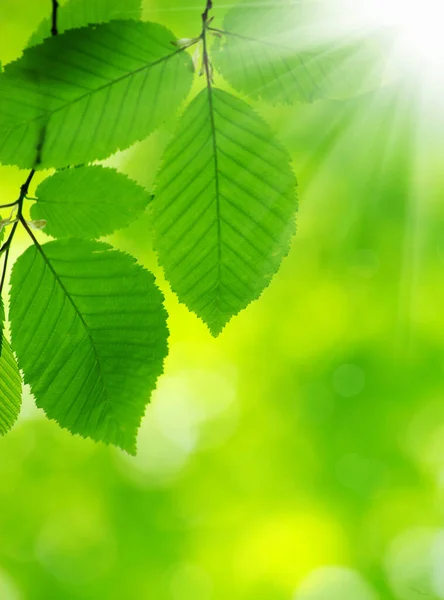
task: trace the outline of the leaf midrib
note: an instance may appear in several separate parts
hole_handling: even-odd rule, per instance
[[[218,254],[217,267],[217,285],[216,306],[218,311],[220,312],[220,296],[221,274],[221,225],[220,202],[219,170],[218,161],[218,153],[214,104],[213,89],[208,70],[206,72],[206,77],[208,97],[208,103],[210,119],[210,125],[212,140],[213,156],[215,175],[215,183],[217,226],[217,238],[218,242],[217,247]],[[206,50],[206,41],[204,36],[205,52]]]
[[[57,272],[54,268],[50,260],[44,251],[40,244],[35,244],[35,247],[41,255],[45,263],[48,267],[70,303],[74,309],[76,314],[80,318],[91,344],[99,369],[99,373],[105,393],[105,400],[109,408],[110,412],[113,412],[113,407],[109,395],[107,386],[102,375],[103,367],[95,342],[90,332],[90,329],[81,312],[77,306]]]

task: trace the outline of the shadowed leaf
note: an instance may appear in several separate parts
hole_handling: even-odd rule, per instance
[[[213,51],[214,64],[226,80],[236,89],[254,99],[262,99],[273,104],[291,104],[297,101],[309,102],[322,98],[339,98],[363,93],[381,85],[383,70],[381,63],[385,62],[385,48],[381,39],[370,36],[357,38],[349,32],[340,33],[340,25],[335,26],[335,15],[328,3],[300,0],[295,2],[278,1],[264,6],[249,2],[242,3],[230,10],[225,18],[223,27],[225,32],[216,40]]]

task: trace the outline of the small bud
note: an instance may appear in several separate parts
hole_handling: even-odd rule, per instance
[[[200,47],[198,46],[192,56],[192,61],[195,69],[196,69],[197,71],[200,58]]]
[[[1,219],[0,222],[0,231],[2,231],[5,226],[15,223],[17,220],[17,218],[12,219],[12,216],[14,212],[14,210],[13,208],[9,217],[5,219]]]
[[[27,221],[28,224],[32,229],[37,230],[41,230],[46,226],[47,222],[46,220],[30,220],[32,221]]]
[[[183,38],[170,42],[174,45],[179,48],[187,48],[197,42],[201,38]]]

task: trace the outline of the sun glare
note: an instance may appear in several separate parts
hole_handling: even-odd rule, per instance
[[[444,0],[359,0],[355,6],[362,4],[362,11],[360,16],[369,24],[377,28],[388,28],[393,32],[395,45],[394,50],[396,60],[400,60],[407,66],[431,68],[441,67],[444,57],[444,33],[443,29],[444,15]]]
[[[444,7],[442,0],[378,0],[376,8],[380,11],[381,17],[396,29],[399,36],[400,49],[407,54],[407,58],[417,58],[420,62],[436,64],[440,63],[444,57],[444,37],[443,33]]]

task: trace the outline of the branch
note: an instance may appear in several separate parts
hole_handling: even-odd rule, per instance
[[[208,23],[209,12],[210,12],[213,7],[213,3],[212,0],[207,0],[207,2],[205,10],[202,14],[202,19],[204,26]]]
[[[0,205],[0,209],[12,207],[16,206],[18,204],[18,200],[14,200],[16,201]]]
[[[4,285],[6,274],[9,255],[10,247],[16,231],[19,222],[23,220],[22,214],[23,202],[28,193],[30,184],[35,174],[35,170],[32,168],[26,180],[20,189],[20,193],[18,199],[13,204],[13,205],[17,204],[18,208],[17,213],[17,218],[6,241],[0,249],[0,254],[4,253],[5,254],[1,278],[0,281],[0,298],[2,293]]]
[[[59,5],[58,0],[52,0],[52,23],[51,32],[52,36],[58,36],[57,20]]]
[[[5,281],[6,274],[9,255],[10,247],[10,245],[8,245],[5,251],[5,255],[4,260],[2,272],[0,283],[0,299],[2,294]],[[16,223],[15,222],[14,227],[18,224]]]

